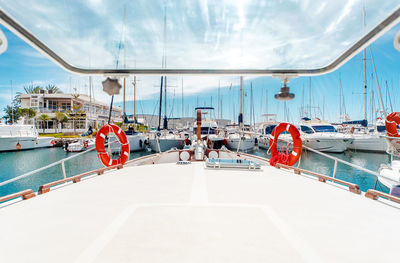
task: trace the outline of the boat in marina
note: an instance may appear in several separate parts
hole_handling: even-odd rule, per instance
[[[307,119],[303,119],[299,124],[300,131],[302,140],[305,146],[309,147],[309,148],[323,152],[327,152],[340,153],[346,151],[354,140],[351,135],[346,134],[338,133],[335,127],[327,122],[316,119],[311,120]]]
[[[226,140],[223,134],[222,129],[219,128],[217,123],[215,120],[211,119],[204,119],[202,118],[201,122],[200,133],[202,137],[203,140],[207,141],[208,147],[212,149],[221,149],[225,144],[226,146]],[[195,110],[201,112],[198,114],[207,114],[211,115],[215,108],[211,107],[196,107]],[[197,124],[196,121],[193,125],[193,134],[197,134]]]
[[[95,139],[89,139],[83,138],[74,142],[65,144],[63,147],[66,152],[81,152],[86,150],[91,149],[95,147]]]
[[[332,160],[332,174],[323,174],[278,162],[272,165],[270,159],[225,149],[209,149],[198,135],[195,142],[186,149],[175,149],[162,152],[158,141],[158,152],[128,161],[127,143],[117,159],[103,151],[104,145],[98,151],[106,167],[67,177],[64,168],[65,159],[28,173],[0,182],[0,187],[26,179],[45,169],[62,169],[63,179],[43,183],[38,189],[29,189],[0,198],[1,262],[208,262],[393,262],[398,258],[398,250],[400,198],[380,191],[372,190],[362,193],[358,184],[336,178],[337,163],[375,175],[375,172],[322,153]],[[289,2],[283,13],[282,2],[273,2],[269,4],[197,1],[206,11],[191,9],[184,3],[175,3],[174,8],[183,11],[168,22],[168,29],[174,29],[168,52],[176,64],[160,69],[155,63],[163,51],[146,48],[157,48],[161,24],[166,28],[167,15],[162,22],[163,1],[157,1],[147,5],[136,1],[123,1],[117,5],[112,1],[102,1],[103,12],[98,12],[98,5],[92,14],[85,2],[66,3],[74,11],[85,10],[85,26],[72,20],[81,13],[67,12],[65,3],[51,2],[52,12],[43,12],[49,3],[35,2],[35,8],[23,1],[9,1],[1,3],[0,18],[5,26],[67,70],[83,74],[122,76],[129,74],[249,74],[278,76],[284,84],[279,95],[281,99],[293,98],[294,94],[289,93],[288,78],[323,74],[335,70],[400,19],[400,8],[397,1],[367,1],[371,9],[379,7],[380,12],[371,12],[372,19],[364,34],[354,26],[358,2],[352,3],[344,12],[330,1]],[[120,32],[114,32],[124,4],[141,16],[128,16],[127,27],[138,29],[152,27],[148,35],[131,33],[128,39],[134,39],[135,53],[127,61],[135,61],[122,69],[114,66],[115,58],[107,49],[94,49],[112,41]],[[57,14],[68,14],[66,21],[74,30],[62,30],[54,20]],[[246,45],[227,46],[224,41],[233,42],[231,37],[258,40],[246,41]],[[242,55],[231,61],[238,48],[251,59],[249,64]],[[326,23],[319,23],[309,10],[317,10]],[[96,29],[110,26],[112,31],[97,36]],[[113,131],[126,141],[125,134],[113,124]],[[300,158],[301,150],[297,148],[296,155],[289,153],[294,163]],[[291,52],[293,45],[304,55],[298,61],[296,53]],[[312,25],[314,30],[302,30],[302,42],[295,33]],[[208,12],[218,20],[218,24],[209,24]],[[97,41],[86,41],[88,34],[82,34],[82,27]],[[90,67],[81,61],[88,61],[86,54],[93,54]],[[82,158],[84,151],[68,158]],[[166,128],[163,135],[160,130],[158,137],[169,136]],[[279,17],[276,27],[270,17]],[[183,36],[186,29],[190,32],[189,40]],[[266,43],[274,43],[276,48],[265,47]],[[271,38],[268,42],[261,38],[266,34]],[[193,41],[199,48],[193,52]],[[151,43],[145,42],[146,38],[154,39]],[[340,28],[352,30],[350,34]],[[290,125],[291,133],[297,129]],[[193,20],[194,15],[203,19]],[[196,22],[192,29],[189,22]],[[197,120],[199,132],[201,120]],[[81,34],[69,34],[76,31]]]
[[[245,127],[243,118],[244,106],[244,86],[243,75],[240,78],[240,111],[238,119],[238,126],[233,125],[228,128],[226,132],[227,147],[232,150],[244,152],[252,151],[254,149],[256,142],[255,141],[254,133],[249,126]]]
[[[37,130],[34,126],[30,125],[22,125],[18,124],[8,125],[0,123],[0,152],[12,151],[23,150],[30,150],[40,148],[50,147],[54,146],[54,137],[40,137]]]
[[[155,132],[151,133],[150,134],[148,138],[148,144],[152,151],[157,152],[163,152],[172,149],[176,148],[177,149],[181,149],[184,147],[185,143],[185,137],[183,136],[179,133],[175,133],[172,131],[163,131],[159,132]]]

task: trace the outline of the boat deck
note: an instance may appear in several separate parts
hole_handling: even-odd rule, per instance
[[[346,188],[328,183],[322,183],[314,178],[263,165],[261,170],[220,170],[206,169],[204,162],[194,162],[186,165],[164,164],[126,167],[86,179],[79,183],[63,186],[31,199],[0,208],[0,262],[308,262],[389,262],[398,257],[400,230],[400,208],[397,204],[383,200],[375,201],[350,192]]]

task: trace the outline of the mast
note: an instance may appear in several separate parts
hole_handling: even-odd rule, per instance
[[[164,37],[163,56],[163,68],[166,68],[167,64],[166,49],[167,27],[166,29],[167,15],[167,8],[165,5],[164,10]],[[168,129],[167,124],[167,76],[164,76],[164,118],[163,129]]]
[[[183,118],[185,114],[184,113],[184,100],[183,85],[183,76],[181,81],[182,91],[182,116]]]
[[[14,124],[14,105],[11,105],[11,124]],[[13,84],[11,79],[10,83],[11,89],[11,101],[13,101]]]
[[[367,90],[366,73],[366,56],[365,54],[366,52],[364,47],[363,52],[363,64],[364,82],[364,120],[367,120]],[[365,25],[366,27],[365,20],[365,6],[363,6],[363,28],[365,31]]]
[[[371,108],[371,124],[374,124],[375,120],[374,115],[374,100],[373,83],[373,75],[371,72],[371,87],[370,91],[371,95],[371,102],[370,100]]]
[[[311,108],[311,100],[312,88],[312,84],[311,77],[309,77],[309,109],[310,119],[312,119]]]
[[[341,76],[339,71],[339,122],[342,122],[342,96],[341,81]]]
[[[244,104],[244,97],[243,80],[243,76],[240,76],[240,111],[238,120],[240,128],[244,127],[243,126],[243,120]]]
[[[133,97],[134,97],[133,100],[133,120],[136,125],[136,76],[134,76],[133,86],[134,88],[133,92],[134,90]]]
[[[159,110],[159,114],[158,119],[159,119],[158,123],[158,127],[157,130],[160,131],[161,129],[161,120],[162,104],[162,99],[163,83],[163,76],[161,76],[160,94]]]
[[[123,22],[124,20],[123,37],[123,43],[124,47],[123,51],[124,59],[124,69],[126,69],[126,38],[125,34],[126,20],[126,6],[124,6],[124,15]],[[124,76],[123,81],[123,112],[126,117],[126,79]]]
[[[371,48],[369,48],[372,62],[373,67],[376,81],[379,95],[379,97],[381,104],[384,116],[386,118],[387,116],[385,108],[383,102],[381,91],[376,70],[373,57]]]

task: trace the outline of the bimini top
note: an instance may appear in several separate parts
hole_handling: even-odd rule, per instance
[[[355,0],[285,1],[227,0],[217,1],[195,0],[187,1],[149,0],[90,0],[86,1],[18,0],[0,0],[0,22],[33,46],[49,56],[59,65],[72,72],[87,74],[233,74],[252,74],[269,75],[278,74],[312,75],[325,73],[334,70],[357,53],[361,49],[398,22],[400,8],[398,0],[373,0],[367,1]]]

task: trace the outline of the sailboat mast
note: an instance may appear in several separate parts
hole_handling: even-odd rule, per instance
[[[366,54],[365,47],[363,50],[363,63],[364,81],[364,120],[367,120],[367,90],[366,73]],[[365,30],[365,7],[363,7],[363,27]]]
[[[184,100],[183,85],[183,77],[181,81],[181,87],[182,85],[181,89],[182,87],[182,116],[183,118],[185,114],[184,113]]]
[[[339,122],[342,122],[342,96],[341,81],[341,76],[339,71]]]
[[[124,57],[124,69],[126,69],[126,38],[125,34],[126,18],[126,6],[124,6],[124,20],[123,37],[123,43],[124,47],[123,51]],[[126,113],[126,79],[124,76],[123,81],[123,110],[124,116]]]
[[[160,94],[159,110],[159,114],[158,129],[156,130],[161,130],[161,120],[162,104],[162,99],[163,83],[163,76],[161,76]]]
[[[133,106],[134,111],[133,114],[133,120],[135,124],[136,122],[136,76],[134,76],[134,80],[133,84],[134,88],[134,92],[133,97],[134,97]]]
[[[243,80],[243,76],[240,76],[240,105],[239,122],[240,128],[244,127],[243,126],[243,120],[244,104],[244,97]]]

